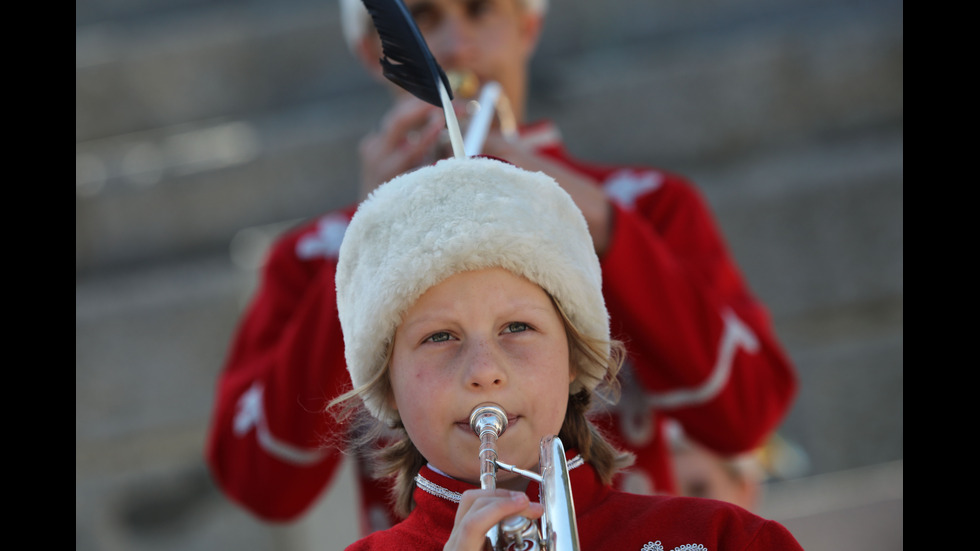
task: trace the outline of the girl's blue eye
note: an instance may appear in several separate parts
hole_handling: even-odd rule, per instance
[[[425,339],[430,342],[444,342],[450,340],[451,336],[448,332],[438,332]]]
[[[529,328],[528,324],[523,322],[510,322],[507,326],[504,332],[507,333],[513,333],[522,332],[528,330]]]

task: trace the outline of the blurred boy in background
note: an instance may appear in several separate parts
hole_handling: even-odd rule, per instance
[[[511,133],[499,117],[481,152],[553,177],[583,212],[602,269],[604,293],[614,338],[624,340],[630,355],[620,375],[623,392],[618,404],[594,411],[594,420],[616,446],[636,454],[636,465],[617,476],[616,487],[638,493],[678,493],[664,421],[674,418],[689,435],[723,456],[739,454],[759,447],[783,419],[796,392],[796,374],[774,333],[764,306],[753,296],[731,256],[710,211],[695,187],[682,176],[651,167],[606,165],[575,159],[565,150],[555,122],[527,119],[528,68],[542,30],[548,5],[542,0],[405,0],[407,6],[441,68],[480,89],[489,82],[499,83],[515,128]],[[286,233],[272,246],[257,293],[239,326],[217,386],[207,457],[213,476],[227,496],[262,519],[288,522],[305,512],[331,483],[344,451],[324,444],[339,441],[354,427],[336,425],[321,409],[329,400],[350,389],[333,284],[339,246],[357,204],[326,213]],[[347,45],[381,84],[392,88],[392,105],[360,146],[361,198],[392,177],[445,156],[445,121],[442,111],[401,91],[381,76],[381,44],[360,0],[340,0]],[[362,532],[369,533],[397,522],[389,501],[390,481],[375,479],[356,451]]]

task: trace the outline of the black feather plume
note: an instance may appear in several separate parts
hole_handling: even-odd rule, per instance
[[[384,76],[389,80],[418,98],[436,106],[443,106],[438,84],[442,83],[451,100],[452,94],[447,76],[432,55],[414,20],[401,0],[362,0],[370,15],[381,40],[383,56],[380,60]]]

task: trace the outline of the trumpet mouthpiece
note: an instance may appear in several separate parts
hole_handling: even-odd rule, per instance
[[[484,432],[491,431],[494,435],[499,437],[505,430],[508,423],[506,414],[503,409],[499,405],[491,403],[485,403],[474,408],[470,415],[469,423],[472,429],[476,435],[482,437]]]
[[[469,71],[450,70],[446,72],[453,94],[465,99],[473,99],[477,94],[480,87],[480,83],[476,75]]]

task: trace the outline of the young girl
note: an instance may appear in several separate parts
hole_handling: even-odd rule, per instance
[[[497,443],[498,460],[526,470],[537,471],[541,438],[558,434],[566,448],[580,548],[655,551],[683,549],[801,549],[785,528],[730,504],[714,500],[636,495],[615,491],[609,484],[617,469],[629,464],[630,457],[612,448],[586,417],[594,397],[613,399],[615,377],[623,357],[623,345],[611,339],[599,265],[584,217],[570,198],[550,177],[489,158],[448,159],[396,178],[380,187],[359,207],[343,239],[336,276],[338,312],[345,339],[345,354],[354,389],[336,401],[365,408],[389,438],[379,454],[382,474],[394,476],[396,509],[407,518],[399,524],[358,541],[349,549],[483,549],[488,530],[508,516],[541,517],[537,483],[504,470],[497,471],[497,490],[480,490],[480,441],[468,423],[473,407],[488,402],[500,405],[507,414],[507,426]]]

